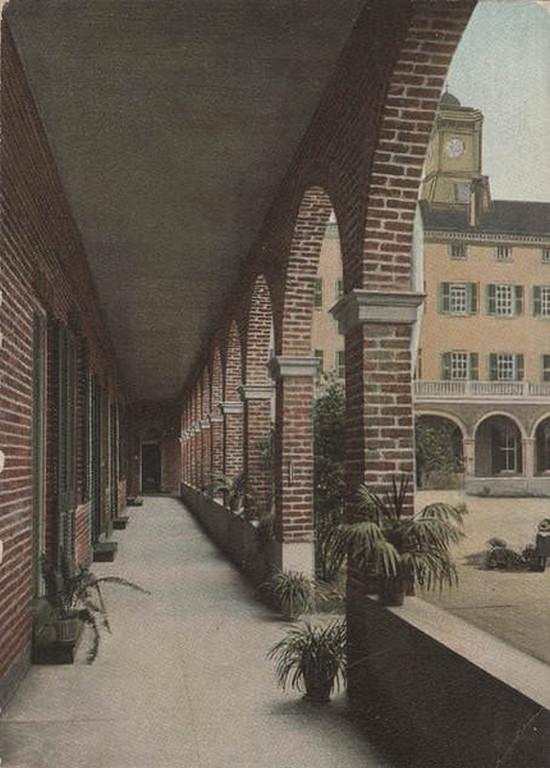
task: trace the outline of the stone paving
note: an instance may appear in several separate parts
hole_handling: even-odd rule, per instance
[[[148,498],[143,508],[131,510],[129,529],[113,534],[120,542],[118,556],[114,564],[96,564],[96,573],[122,575],[153,591],[151,597],[112,586],[105,589],[114,634],[104,640],[96,663],[89,667],[81,657],[70,667],[33,667],[0,722],[0,754],[5,768],[203,768],[390,768],[390,763],[376,752],[350,722],[343,695],[326,708],[309,705],[294,693],[284,693],[276,688],[272,667],[265,657],[267,650],[280,637],[286,626],[260,604],[237,573],[208,541],[179,500],[165,498]]]
[[[455,554],[459,572],[459,588],[426,595],[427,599],[445,608],[454,614],[545,662],[550,663],[550,561],[545,573],[487,570],[483,570],[481,553],[485,550],[487,540],[495,536],[505,539],[509,545],[521,551],[527,543],[534,543],[537,523],[544,517],[550,517],[550,499],[534,498],[485,498],[466,496],[458,492],[423,491],[416,494],[419,507],[436,500],[455,502],[464,500],[469,510],[465,527],[467,537],[456,549]]]

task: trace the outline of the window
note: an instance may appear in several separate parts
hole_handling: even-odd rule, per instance
[[[443,283],[440,286],[439,301],[440,312],[445,314],[462,315],[475,314],[478,310],[478,286],[474,283]]]
[[[523,310],[523,287],[506,284],[500,284],[494,285],[492,284],[487,286],[487,311],[489,315],[504,316],[512,316],[522,314]]]
[[[494,381],[519,381],[523,379],[524,375],[524,358],[523,354],[507,353],[492,353],[489,357],[490,379]]]
[[[506,246],[502,245],[503,246],[497,246],[496,251],[496,255],[497,261],[508,261],[512,259],[512,249],[510,246]]]
[[[323,304],[323,283],[322,278],[316,278],[314,284],[314,295],[313,293],[314,301],[314,308],[322,308]]]
[[[550,354],[543,354],[542,357],[542,380],[545,382],[550,382]]]
[[[459,243],[452,243],[449,247],[449,254],[451,259],[465,259],[467,255],[467,252],[465,244]]]
[[[534,286],[533,291],[533,301],[534,315],[540,317],[550,317],[550,286]]]
[[[542,262],[545,263],[550,263],[550,248],[543,248],[542,251]]]
[[[316,349],[314,353],[314,354],[318,361],[318,367],[317,372],[319,373],[323,372],[324,368],[324,351],[320,349]]]
[[[335,300],[338,301],[342,298],[344,294],[343,281],[342,279],[338,279],[336,282],[335,289]]]
[[[441,378],[445,380],[462,381],[478,379],[478,353],[470,353],[463,351],[453,351],[442,354],[441,363]]]
[[[336,352],[336,358],[335,362],[336,372],[337,377],[342,379],[345,378],[345,353],[342,349]]]

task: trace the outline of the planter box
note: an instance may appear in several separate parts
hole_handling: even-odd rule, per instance
[[[32,650],[32,663],[37,664],[73,664],[83,632],[83,623],[79,620],[75,620],[72,636],[62,640],[58,639],[58,631],[53,623],[44,626],[42,630],[34,640]]]
[[[123,530],[127,527],[129,520],[129,516],[120,516],[112,520],[113,529],[118,530]]]
[[[118,546],[117,542],[103,541],[105,542],[96,542],[93,548],[93,562],[110,562],[114,561]]]
[[[267,579],[271,569],[272,557],[270,543],[263,540],[256,523],[234,513],[215,500],[205,496],[199,491],[183,484],[181,490],[182,499],[213,541],[246,576],[252,583],[257,585],[263,583]]]

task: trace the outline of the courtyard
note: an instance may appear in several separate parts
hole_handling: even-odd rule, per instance
[[[538,521],[550,515],[550,500],[543,498],[487,498],[468,496],[456,491],[422,491],[417,493],[416,502],[419,509],[433,501],[465,502],[469,511],[465,525],[466,537],[456,549],[455,555],[459,576],[459,588],[425,595],[426,599],[546,663],[550,663],[550,569],[543,573],[524,571],[486,570],[483,564],[483,555],[489,539],[496,537],[506,540],[509,546],[520,551],[528,544],[534,542]]]

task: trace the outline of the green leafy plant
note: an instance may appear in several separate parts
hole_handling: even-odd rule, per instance
[[[379,574],[382,591],[381,596],[386,603],[401,604],[405,591],[417,583],[422,589],[429,590],[446,585],[451,586],[458,584],[456,568],[451,558],[450,547],[463,539],[463,518],[467,511],[464,505],[452,505],[444,503],[432,503],[414,516],[405,513],[410,482],[409,476],[401,476],[398,480],[394,475],[390,491],[382,494],[374,493],[365,484],[359,488],[356,518],[353,522],[340,524],[334,533],[333,547],[338,556],[351,558],[355,566],[364,572]]]
[[[417,475],[421,485],[428,481],[428,477],[437,478],[444,484],[448,484],[452,476],[464,471],[464,465],[459,446],[457,445],[456,428],[452,424],[442,423],[434,424],[421,419],[417,423],[415,429],[415,435]]]
[[[345,394],[342,385],[329,376],[325,376],[322,386],[321,393],[315,401],[313,415],[314,437],[314,493],[316,570],[318,577],[324,581],[331,582],[336,578],[343,562],[332,548],[332,532],[343,520],[344,495],[345,491],[344,468]]]
[[[208,492],[209,496],[214,497],[223,494],[225,505],[232,511],[237,514],[244,513],[246,502],[251,502],[251,497],[245,493],[245,480],[243,472],[235,477],[230,477],[222,473],[213,473],[211,477],[211,482]]]
[[[273,646],[267,657],[275,662],[275,670],[279,685],[286,691],[288,687],[305,692],[305,698],[318,702],[328,702],[332,692],[339,689],[345,681],[346,661],[346,625],[342,619],[324,624],[313,624],[305,622],[291,628],[283,638]]]
[[[314,584],[304,573],[289,571],[276,571],[266,585],[268,591],[273,601],[284,617],[290,621],[296,620],[301,614],[311,612],[314,607],[315,601]]]
[[[99,628],[103,626],[110,634],[111,630],[102,590],[103,584],[117,584],[145,594],[151,593],[136,584],[123,578],[115,576],[97,577],[84,565],[76,565],[61,552],[59,560],[59,567],[55,567],[44,556],[41,562],[46,598],[53,610],[55,620],[58,624],[58,632],[63,633],[68,623],[70,632],[76,620],[82,621],[91,628],[91,641],[86,654],[87,662],[91,664],[97,657],[101,637]],[[69,639],[66,635],[63,639]]]

